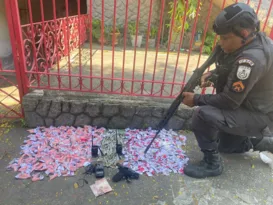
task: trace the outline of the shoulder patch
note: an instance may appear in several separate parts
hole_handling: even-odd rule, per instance
[[[239,65],[237,70],[237,74],[236,74],[238,79],[243,80],[245,80],[249,78],[251,71],[252,68],[248,66],[240,65]]]
[[[238,61],[239,65],[243,64],[247,64],[252,67],[253,66],[255,65],[254,62],[248,59],[244,58],[243,58]]]
[[[238,82],[234,82],[232,85],[232,90],[235,92],[243,92],[245,89],[245,87],[242,81],[236,81]]]

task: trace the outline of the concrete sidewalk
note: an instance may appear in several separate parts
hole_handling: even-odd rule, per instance
[[[248,153],[240,155],[223,155],[225,166],[225,172],[219,177],[200,180],[193,179],[183,175],[178,175],[150,177],[143,176],[129,184],[124,181],[117,183],[113,183],[110,179],[118,170],[106,169],[106,175],[110,184],[114,191],[96,199],[91,191],[89,186],[95,182],[95,176],[87,176],[89,184],[81,188],[75,189],[73,185],[81,176],[82,170],[78,171],[76,177],[63,177],[55,179],[51,181],[46,180],[33,183],[28,180],[17,180],[13,177],[17,174],[13,172],[6,172],[5,168],[11,159],[19,156],[20,146],[27,135],[26,129],[22,128],[20,124],[16,124],[8,133],[0,135],[0,204],[5,205],[30,205],[34,204],[51,205],[83,205],[87,204],[98,205],[169,205],[227,205],[260,204],[273,205],[273,181],[272,170],[260,160],[257,153]],[[201,159],[202,155],[200,153],[193,134],[188,132],[184,132],[188,139],[186,149],[188,155],[191,161],[196,161]]]

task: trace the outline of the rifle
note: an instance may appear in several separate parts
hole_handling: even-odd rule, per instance
[[[157,137],[158,135],[168,122],[170,119],[174,114],[183,100],[184,98],[183,93],[186,92],[192,92],[195,88],[200,82],[201,77],[207,68],[213,64],[216,60],[217,56],[220,54],[221,50],[220,46],[217,46],[209,57],[203,64],[200,68],[194,69],[193,74],[189,80],[180,93],[173,102],[169,108],[165,116],[164,116],[163,120],[161,120],[157,127],[158,130],[156,134],[150,143],[147,147],[144,152],[144,154],[146,154],[153,142]]]

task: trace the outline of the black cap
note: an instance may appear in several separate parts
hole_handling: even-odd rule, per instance
[[[236,34],[237,35],[238,33],[234,27],[239,26],[243,28],[252,28],[258,30],[259,30],[259,22],[256,14],[254,10],[249,5],[242,3],[235,3],[225,8],[216,18],[213,25],[213,28],[216,34],[221,35],[228,34],[226,33],[232,32]]]

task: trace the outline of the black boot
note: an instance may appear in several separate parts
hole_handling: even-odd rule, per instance
[[[273,153],[273,137],[263,137],[257,144],[253,144],[254,146],[254,151],[260,151],[260,152],[264,151],[268,151],[272,153]]]
[[[203,154],[204,152],[204,157],[202,161],[198,164],[197,165],[191,164],[185,167],[184,171],[185,175],[195,178],[203,178],[221,175],[223,171],[223,167],[219,153],[215,151],[210,151],[202,150]]]

